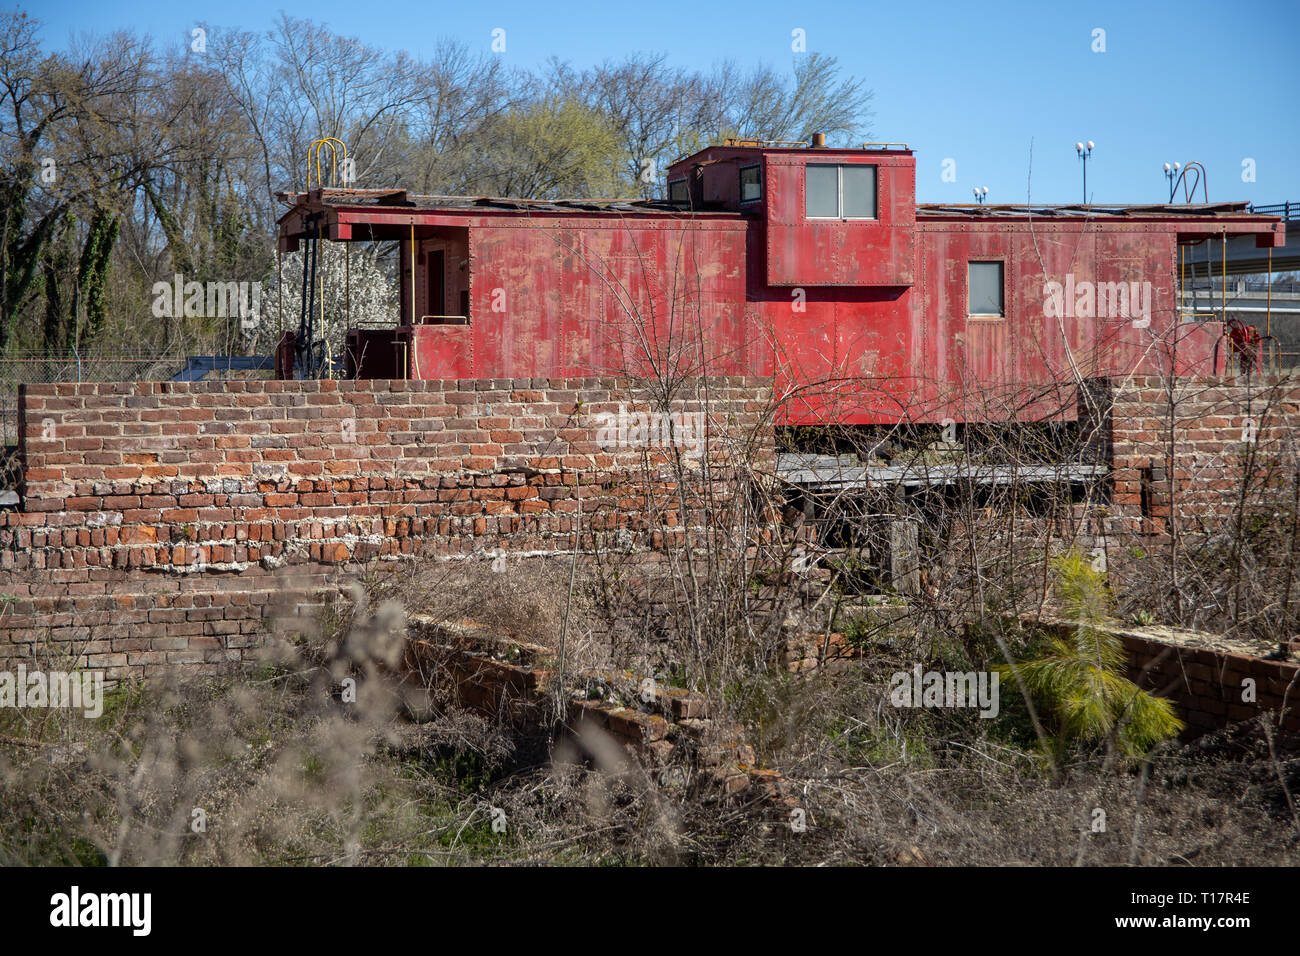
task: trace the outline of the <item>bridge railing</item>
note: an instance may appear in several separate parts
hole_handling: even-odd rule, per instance
[[[1276,215],[1288,221],[1300,218],[1300,202],[1285,202],[1277,204],[1263,205],[1250,204],[1248,208],[1251,213],[1266,215]]]

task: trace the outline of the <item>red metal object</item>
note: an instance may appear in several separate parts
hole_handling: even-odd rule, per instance
[[[1243,371],[1249,371],[1262,364],[1262,345],[1264,337],[1256,328],[1235,317],[1230,317],[1226,324],[1225,334],[1232,352],[1237,359]]]
[[[1253,234],[1259,242],[1278,243],[1278,217],[1248,214],[1243,205],[1104,207],[917,206],[910,150],[728,146],[706,148],[669,169],[670,193],[688,197],[685,202],[539,201],[410,196],[398,191],[321,190],[285,197],[292,209],[281,219],[281,249],[293,249],[318,228],[332,241],[387,239],[401,242],[400,312],[391,331],[356,331],[349,336],[348,370],[359,377],[486,378],[611,375],[774,374],[787,423],[1036,419],[1074,416],[1073,383],[1088,375],[1218,371],[1218,323],[1180,323],[1176,291],[1177,245],[1211,236]],[[873,166],[877,194],[872,218],[808,218],[805,166]],[[996,317],[970,315],[968,273],[971,262],[1002,263],[1003,311]]]
[[[277,343],[275,353],[275,374],[277,379],[284,380],[294,379],[295,351],[296,335],[290,331],[284,331]]]
[[[1227,333],[1234,352],[1239,353],[1256,352],[1263,338],[1256,327],[1245,324],[1238,318],[1233,317],[1227,321]]]

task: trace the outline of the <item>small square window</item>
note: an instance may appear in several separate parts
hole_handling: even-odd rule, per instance
[[[668,185],[669,193],[669,200],[673,202],[689,202],[689,193],[688,184],[686,179],[680,179],[678,180],[670,181]]]
[[[999,261],[968,262],[968,314],[972,316],[993,317],[1005,317],[1004,292],[1004,263]]]
[[[749,202],[761,199],[762,190],[761,181],[761,167],[757,165],[742,167],[739,172],[740,178],[740,202]]]

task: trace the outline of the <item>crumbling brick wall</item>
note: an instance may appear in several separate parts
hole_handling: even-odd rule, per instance
[[[1294,477],[1300,421],[1300,376],[1254,376],[1250,377],[1118,378],[1093,382],[1086,395],[1098,424],[1090,442],[1110,463],[1116,531],[1160,535],[1168,533],[1171,515],[1176,517],[1181,531],[1212,532],[1235,514],[1240,504],[1243,478],[1247,478],[1248,501],[1283,490]]]
[[[1283,738],[1300,737],[1300,665],[1295,661],[1274,661],[1207,647],[1181,647],[1130,633],[1122,636],[1130,660],[1129,676],[1141,686],[1174,701],[1187,726],[1184,737],[1195,737],[1230,723],[1264,717]]]
[[[427,381],[397,380],[67,384],[27,386],[20,393],[21,508],[0,515],[0,661],[34,658],[42,645],[54,645],[85,666],[102,667],[113,677],[146,675],[155,667],[180,663],[229,663],[249,657],[269,619],[308,611],[320,589],[334,587],[359,565],[423,553],[466,554],[497,549],[564,553],[605,532],[653,546],[701,521],[727,520],[718,510],[753,473],[772,473],[771,380],[734,377],[683,382],[667,405],[658,406],[633,383],[611,379]],[[674,478],[700,476],[687,490]],[[682,452],[685,472],[668,465]],[[686,431],[650,428],[676,422]],[[691,429],[701,415],[703,434]]]
[[[1221,644],[1217,647],[1210,635],[1197,635],[1198,643],[1171,635],[1167,639],[1123,627],[1105,626],[1105,630],[1120,640],[1127,656],[1127,677],[1140,687],[1173,702],[1180,718],[1186,723],[1183,739],[1192,739],[1230,724],[1263,718],[1280,738],[1300,739],[1300,663],[1293,654],[1288,660],[1272,660]],[[1027,616],[1024,620],[1067,641],[1075,640],[1076,626],[1061,620],[1037,619]]]
[[[564,719],[586,751],[602,737],[614,745],[612,751],[596,748],[598,767],[615,773],[625,753],[652,767],[665,766],[678,757],[687,757],[705,781],[729,795],[740,795],[789,809],[799,805],[780,772],[756,766],[756,755],[740,723],[723,718],[720,702],[678,687],[666,686],[642,674],[586,671],[569,676],[589,689],[586,698],[565,697]],[[518,730],[541,727],[555,707],[556,662],[547,648],[524,644],[489,630],[415,615],[409,622],[410,637],[403,664],[404,673],[420,687],[447,686],[460,704]]]
[[[684,496],[662,464],[671,449],[599,442],[603,414],[656,409],[631,383],[605,379],[473,381],[348,381],[67,384],[24,387],[21,396],[22,507],[0,514],[0,668],[57,648],[72,662],[107,670],[110,677],[143,676],[173,664],[227,665],[250,659],[271,620],[306,616],[360,568],[421,553],[463,555],[493,551],[564,553],[605,534],[654,546],[700,521],[727,525],[739,468],[772,473],[771,380],[733,377],[685,383],[665,412],[706,414],[709,469],[691,466],[700,479]],[[1245,419],[1253,419],[1266,478],[1288,462],[1300,415],[1300,380],[1184,379],[1174,383],[1174,477],[1180,516],[1203,521],[1230,506]],[[1113,465],[1114,515],[1137,531],[1162,532],[1170,506],[1148,475],[1168,459],[1168,390],[1160,378],[1103,381],[1087,393],[1101,414],[1094,445]]]

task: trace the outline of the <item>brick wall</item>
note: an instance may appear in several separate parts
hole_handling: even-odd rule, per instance
[[[1121,640],[1128,659],[1127,677],[1142,688],[1174,702],[1179,715],[1187,725],[1182,737],[1188,740],[1228,724],[1264,717],[1281,737],[1300,739],[1300,663],[1293,655],[1288,661],[1277,661],[1218,647],[1198,646],[1171,638],[1166,640],[1137,631],[1111,627],[1106,629]],[[1058,620],[1038,619],[1026,615],[1024,622],[1052,633],[1068,642],[1075,639],[1075,625]],[[1254,682],[1249,695],[1244,695],[1246,678]]]
[[[1169,543],[1172,518],[1183,536],[1192,535],[1213,546],[1217,535],[1234,531],[1239,512],[1247,523],[1255,515],[1272,522],[1291,507],[1297,463],[1296,435],[1300,434],[1300,376],[1141,377],[1092,381],[1080,400],[1092,408],[1081,410],[1081,419],[1092,418],[1091,452],[1111,468],[1112,501],[1104,524],[1122,540],[1163,545]],[[1130,659],[1130,678],[1175,701],[1191,735],[1262,714],[1275,715],[1278,729],[1292,736],[1300,729],[1300,689],[1294,652],[1289,662],[1268,661],[1248,654],[1181,645],[1126,631],[1121,635]],[[1255,680],[1257,700],[1242,701],[1242,679]],[[1132,574],[1122,547],[1109,552]],[[1269,567],[1254,567],[1250,574],[1269,575]]]
[[[1111,461],[1115,511],[1123,531],[1148,534],[1167,534],[1172,513],[1185,531],[1213,531],[1238,508],[1243,477],[1249,475],[1247,504],[1266,500],[1270,494],[1286,493],[1285,484],[1294,477],[1296,456],[1293,437],[1300,431],[1300,377],[1193,377],[1173,379],[1141,377],[1094,382],[1089,392],[1105,422],[1094,436],[1098,453]]]
[[[637,422],[635,412],[656,410],[647,393],[614,379],[431,381],[330,381],[66,384],[23,387],[20,397],[22,508],[0,515],[0,664],[53,650],[119,678],[174,663],[228,663],[249,657],[269,619],[295,615],[362,565],[421,553],[464,554],[491,549],[566,552],[598,533],[617,533],[651,545],[701,520],[726,520],[705,497],[732,498],[736,468],[748,461],[771,472],[770,379],[716,378],[687,383],[657,418]],[[665,415],[703,415],[702,455],[688,459],[687,475],[709,476],[679,489],[663,466],[672,451],[663,441],[638,441],[637,426],[662,423]],[[621,405],[631,428],[611,447]],[[689,431],[677,448],[693,445]]]
[[[652,546],[700,521],[727,526],[740,459],[770,473],[773,453],[768,379],[721,378],[689,383],[666,411],[705,414],[708,469],[697,459],[681,489],[662,468],[666,449],[602,445],[600,432],[620,410],[652,410],[652,403],[630,383],[606,379],[471,381],[356,381],[68,384],[24,387],[20,396],[22,507],[0,514],[0,666],[51,657],[107,670],[110,677],[143,676],[173,664],[229,665],[251,658],[271,621],[305,617],[361,569],[423,553],[568,552],[606,534]],[[1093,435],[1098,456],[1113,460],[1115,515],[1132,530],[1162,532],[1171,509],[1160,479],[1173,473],[1180,519],[1204,522],[1232,506],[1247,419],[1255,420],[1259,489],[1286,475],[1291,437],[1300,421],[1300,380],[1186,379],[1174,383],[1175,456],[1167,456],[1168,390],[1161,379],[1095,382],[1088,395],[1104,410]]]
[[[1227,724],[1264,716],[1283,737],[1294,738],[1300,735],[1300,665],[1293,661],[1271,661],[1241,654],[1207,648],[1177,646],[1134,634],[1124,634],[1122,638],[1130,660],[1130,678],[1143,687],[1174,701],[1187,726],[1184,736],[1194,737]],[[1246,678],[1254,681],[1253,700],[1243,700]]]

